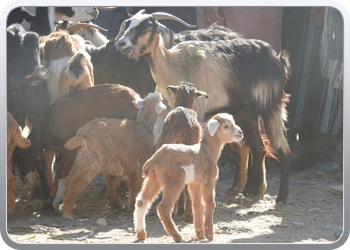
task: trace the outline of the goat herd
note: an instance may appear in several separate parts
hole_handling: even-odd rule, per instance
[[[72,220],[74,203],[77,197],[98,173],[103,173],[107,188],[107,199],[118,207],[123,206],[115,190],[126,175],[130,197],[126,208],[134,213],[134,224],[138,239],[146,239],[145,216],[156,195],[162,190],[162,200],[157,207],[158,214],[168,235],[176,242],[182,242],[182,237],[174,226],[173,217],[178,208],[183,208],[187,221],[193,221],[197,238],[213,239],[213,216],[215,205],[215,182],[218,176],[217,161],[224,145],[238,153],[239,160],[232,188],[226,191],[231,195],[236,195],[240,192],[249,197],[263,199],[266,186],[264,161],[266,156],[278,158],[281,168],[281,181],[276,202],[286,202],[290,167],[290,150],[285,136],[286,106],[288,95],[284,93],[284,87],[290,75],[290,67],[286,50],[277,54],[270,45],[260,40],[246,39],[230,30],[214,24],[207,29],[191,30],[175,33],[160,23],[161,19],[171,19],[191,28],[195,28],[176,17],[162,12],[147,14],[142,10],[122,23],[118,36],[108,41],[99,31],[95,24],[74,24],[67,28],[56,24],[62,21],[79,22],[93,20],[98,14],[97,8],[49,7],[40,7],[31,19],[30,31],[26,31],[19,23],[8,23],[7,36],[7,198],[8,217],[15,211],[15,178],[12,167],[17,166],[22,182],[26,182],[35,175],[31,191],[32,195],[40,192],[44,210],[63,210],[63,218]],[[22,132],[25,125],[30,128],[30,133],[26,139]],[[29,14],[22,8],[17,8],[18,13],[24,18]],[[247,169],[249,152],[252,157],[248,176]]]

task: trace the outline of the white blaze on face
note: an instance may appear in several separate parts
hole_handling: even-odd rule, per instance
[[[185,171],[185,184],[188,184],[193,182],[195,178],[195,176],[194,165],[192,164],[188,166],[181,166]]]
[[[125,31],[123,35],[122,36],[119,40],[125,42],[125,43],[124,47],[128,47],[133,45],[132,44],[129,38],[130,31],[134,28],[138,26],[140,23],[146,19],[151,17],[151,15],[147,14],[141,14],[139,11],[138,13],[133,16],[133,17],[129,19],[130,21],[130,23],[128,27]]]

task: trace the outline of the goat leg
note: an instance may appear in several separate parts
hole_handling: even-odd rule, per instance
[[[184,213],[185,217],[184,221],[187,223],[193,223],[193,217],[192,204],[190,194],[188,188],[188,187],[186,184],[185,191],[185,200]]]
[[[235,173],[233,184],[231,188],[226,191],[226,194],[233,196],[235,196],[243,190],[247,180],[247,172],[248,162],[249,152],[249,148],[245,146],[243,140],[241,142],[242,146],[235,145],[233,149],[233,150],[237,151],[238,155],[238,162]]]
[[[178,199],[182,190],[183,189],[173,189],[166,187],[164,187],[163,191],[162,200],[158,206],[157,207],[158,214],[168,235],[172,237],[175,242],[182,242],[182,237],[179,233],[175,226],[175,224],[172,218],[171,214],[173,207],[175,203]],[[172,184],[172,185],[168,183],[170,187],[176,187],[176,183]]]
[[[37,150],[37,159],[39,164],[37,170],[40,176],[41,187],[42,191],[42,196],[44,201],[43,208],[44,211],[53,211],[52,202],[52,200],[49,191],[45,173],[46,172],[46,168],[45,159],[43,152],[43,148],[42,147],[38,147]]]
[[[288,147],[287,149],[287,153],[285,153],[285,150],[280,149],[278,152],[280,161],[281,169],[281,174],[279,191],[278,195],[276,199],[276,203],[279,202],[286,203],[288,193],[288,189],[289,177],[291,165],[291,152]]]

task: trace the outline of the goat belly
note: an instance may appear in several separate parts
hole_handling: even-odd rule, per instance
[[[188,166],[181,166],[181,168],[185,170],[185,184],[188,184],[193,182],[195,178],[195,176],[194,165],[192,164]]]

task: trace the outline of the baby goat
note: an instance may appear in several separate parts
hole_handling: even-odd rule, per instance
[[[170,111],[165,118],[164,123],[161,129],[160,137],[156,146],[157,150],[162,144],[169,144],[178,143],[188,145],[198,144],[202,135],[202,129],[197,119],[197,113],[192,109],[194,104],[195,99],[201,97],[210,98],[204,91],[197,90],[193,84],[184,81],[175,86],[171,85],[167,86],[167,90],[173,93],[173,97],[176,108]],[[173,212],[174,217],[179,211],[179,214],[185,214],[185,222],[191,222],[193,221],[191,205],[191,201],[189,195],[187,185],[184,191],[182,192],[178,201],[175,205]]]
[[[138,197],[135,205],[134,218],[135,229],[138,239],[142,240],[146,238],[145,223],[145,215],[150,205],[162,188],[163,194],[162,200],[157,207],[158,214],[168,235],[172,237],[175,242],[182,242],[182,237],[177,230],[171,216],[171,211],[181,192],[185,185],[188,185],[192,200],[192,207],[194,214],[194,225],[196,233],[196,237],[201,239],[206,238],[212,240],[214,235],[213,228],[213,215],[215,207],[215,182],[218,176],[218,168],[216,164],[221,152],[222,148],[225,143],[236,142],[242,140],[243,134],[241,128],[236,125],[231,115],[225,113],[221,113],[214,116],[206,125],[202,141],[194,145],[172,144],[165,144],[143,165],[143,177],[146,178],[143,184],[142,190]],[[205,211],[205,219],[203,224],[203,217]]]
[[[166,106],[162,103],[163,99],[160,93],[157,92],[149,94],[146,98],[133,101],[135,107],[142,110],[135,121],[123,119],[117,119],[97,118],[86,124],[77,131],[77,135],[68,141],[64,146],[69,150],[79,148],[74,164],[70,173],[67,178],[68,182],[66,192],[64,197],[62,210],[64,211],[63,218],[72,219],[73,206],[78,195],[90,182],[98,173],[117,176],[128,175],[129,195],[128,210],[133,212],[136,195],[140,191],[142,183],[142,167],[145,161],[150,158],[154,151],[153,145],[154,139],[152,129],[158,115],[166,110]]]

